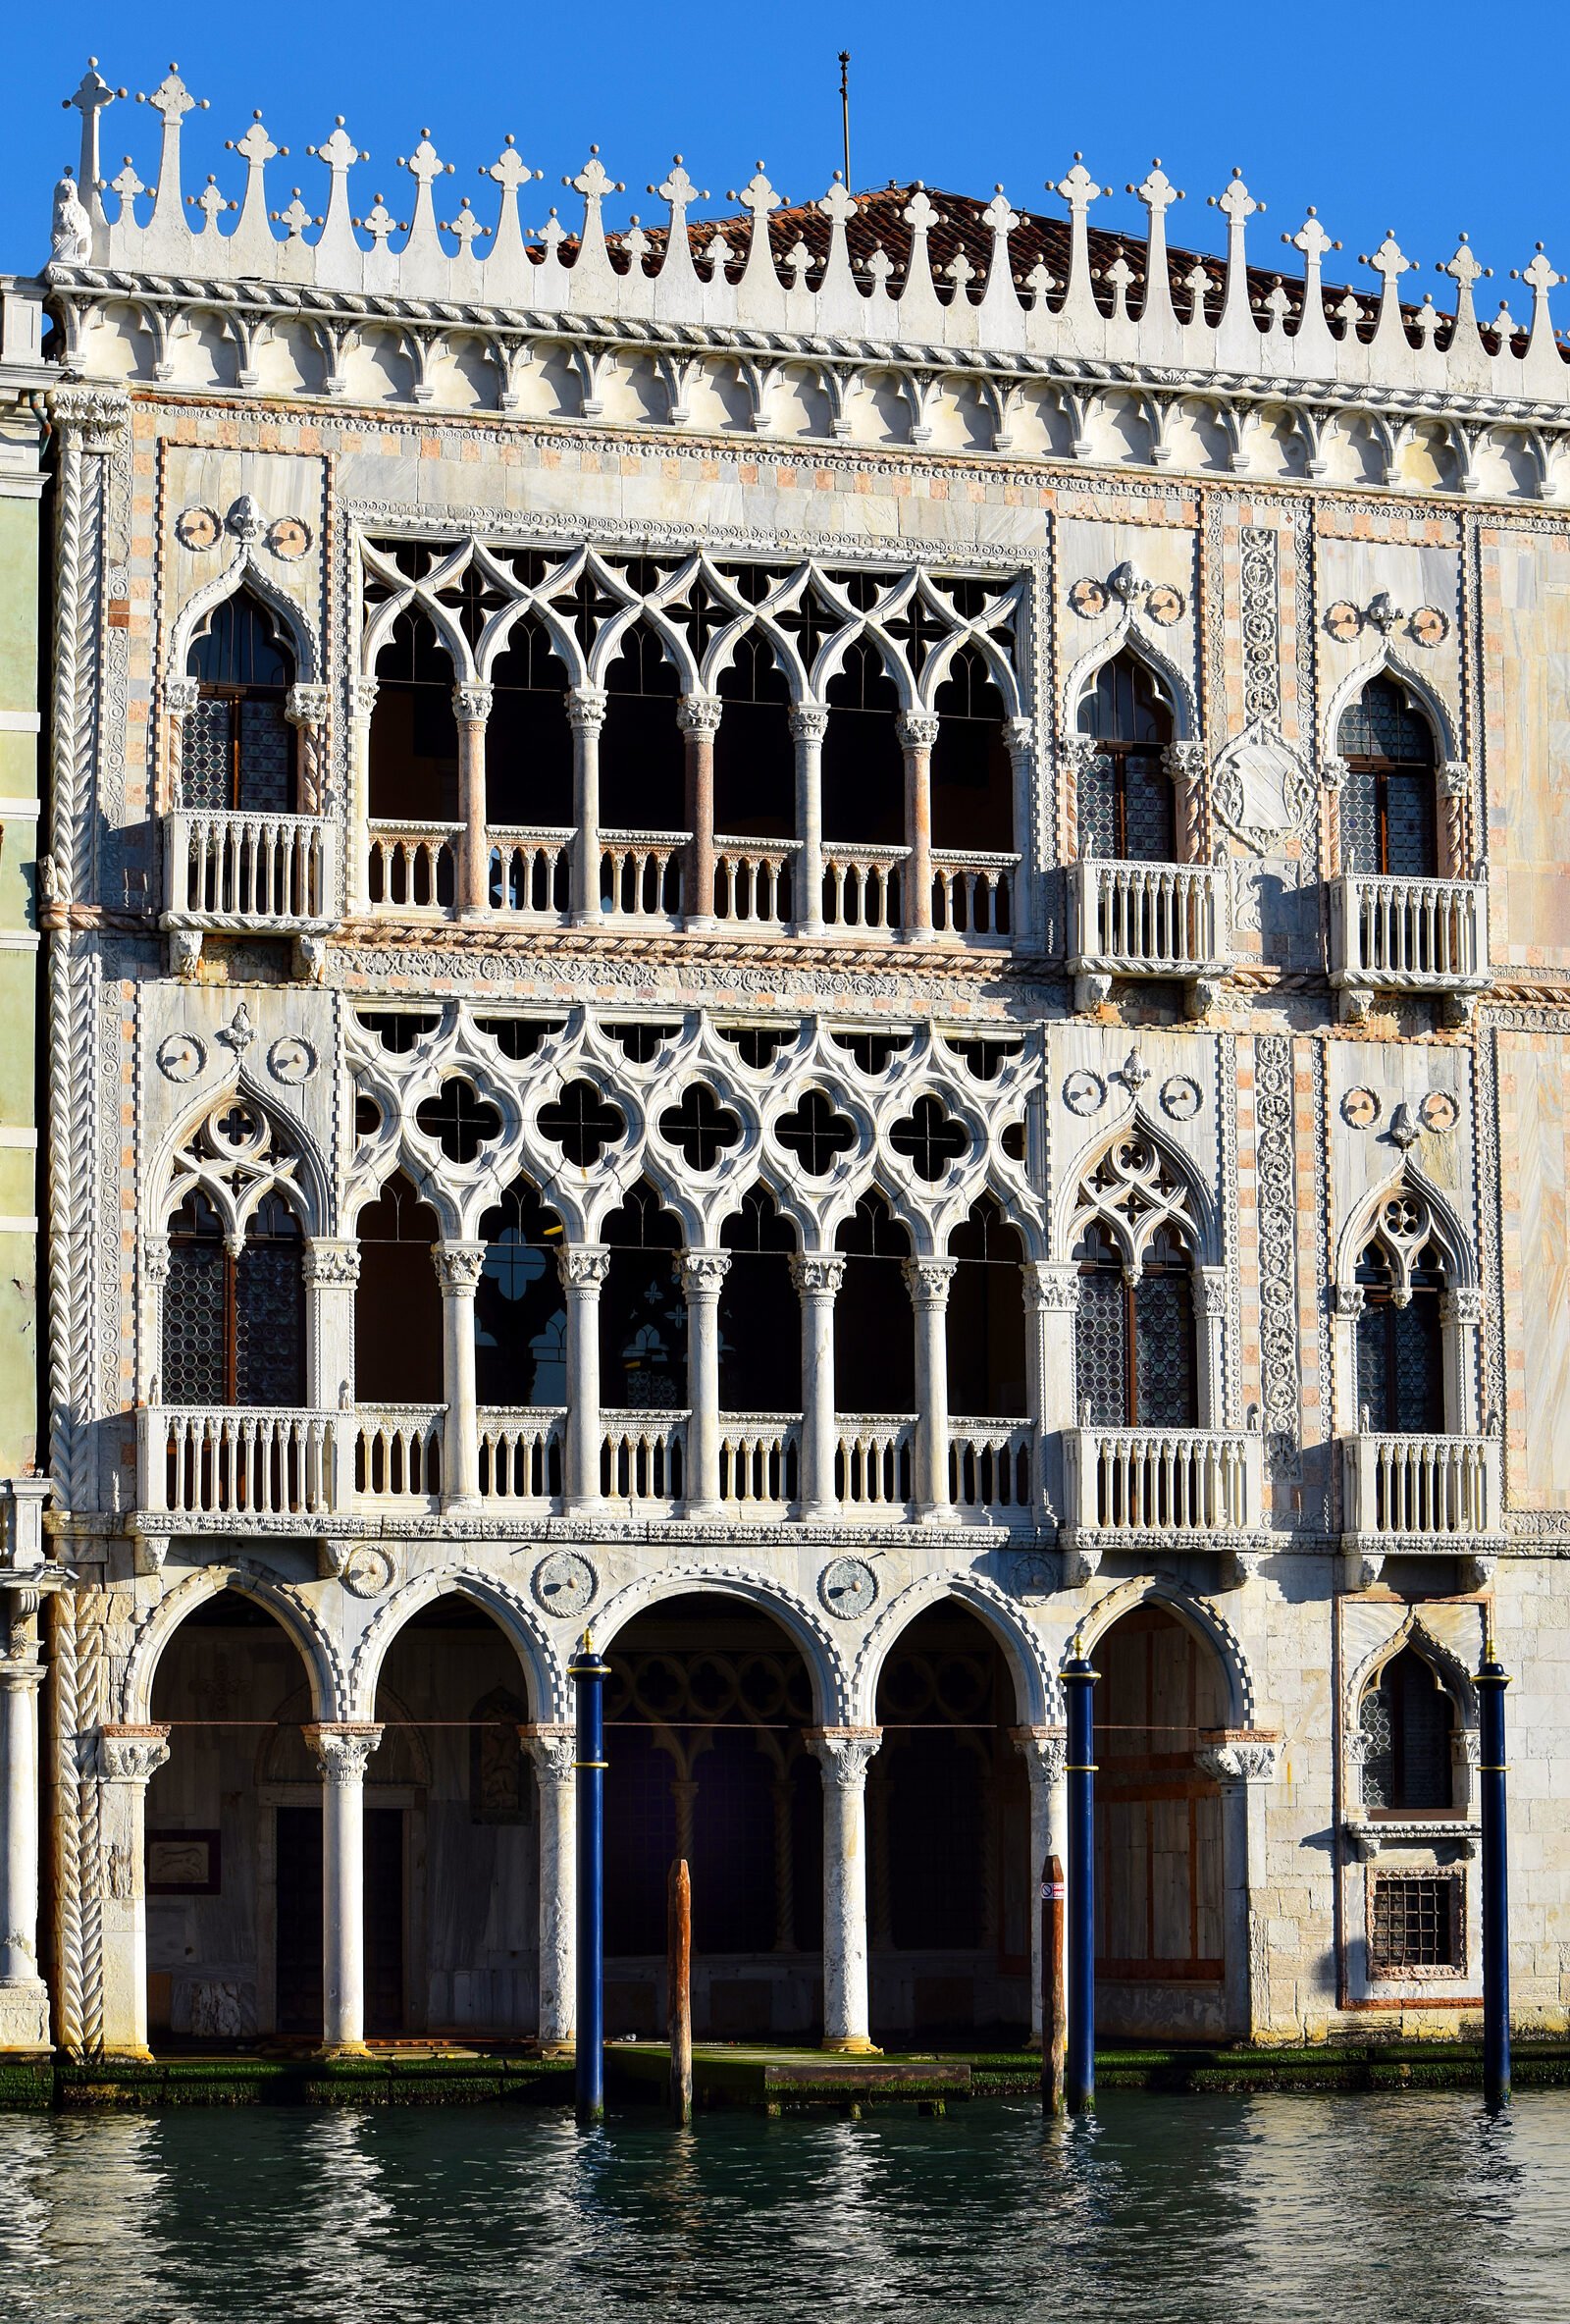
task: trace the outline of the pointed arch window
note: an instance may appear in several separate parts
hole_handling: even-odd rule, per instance
[[[1173,738],[1172,710],[1151,670],[1126,652],[1104,663],[1078,709],[1078,731],[1096,745],[1077,781],[1077,824],[1079,856],[1126,861],[1171,863],[1176,860],[1177,842],[1173,786],[1163,765],[1163,753]]]
[[[795,748],[789,720],[789,688],[766,638],[749,633],[738,641],[730,663],[717,680],[717,694],[725,706],[714,740],[714,818],[717,830],[726,835],[780,840],[796,837]]]
[[[674,831],[685,827],[686,750],[677,715],[678,674],[654,631],[641,620],[627,630],[618,656],[605,672],[606,713],[600,748],[600,811],[602,825],[607,829]]]
[[[632,1187],[623,1204],[606,1216],[601,1233],[611,1253],[600,1303],[601,1357],[603,1398],[611,1407],[670,1410],[685,1406],[687,1392],[687,1306],[671,1261],[681,1246],[680,1225],[646,1182]]]
[[[233,1248],[210,1198],[198,1188],[190,1190],[169,1222],[169,1272],[163,1300],[162,1390],[165,1402],[182,1405],[299,1406],[305,1402],[305,1310],[300,1223],[280,1192],[265,1191],[251,1212],[238,1249]]]
[[[766,1188],[757,1186],[744,1194],[739,1208],[720,1228],[720,1242],[732,1257],[718,1296],[720,1410],[764,1413],[795,1413],[802,1409],[802,1334],[799,1301],[791,1274],[790,1258],[796,1247],[796,1235]]]
[[[1373,678],[1339,719],[1336,748],[1347,768],[1339,804],[1342,865],[1359,872],[1404,877],[1437,876],[1437,810],[1435,739],[1429,719],[1394,679],[1387,675]]]
[[[573,742],[566,710],[567,673],[542,621],[528,614],[507,632],[504,648],[490,666],[489,678],[493,691],[485,741],[487,820],[492,824],[564,828],[573,822]]]
[[[821,759],[823,838],[830,843],[884,847],[905,844],[904,757],[896,726],[900,697],[873,643],[857,638],[846,647],[838,672],[827,682],[828,714]]]
[[[407,608],[398,614],[376,659],[377,689],[369,740],[369,811],[373,819],[455,821],[458,814],[458,750],[453,692],[457,674],[451,657],[427,613]]]
[[[357,1221],[360,1272],[355,1303],[356,1395],[361,1403],[440,1403],[445,1400],[442,1296],[431,1254],[442,1231],[436,1214],[404,1174],[396,1171],[386,1183],[377,1198],[361,1206]]]
[[[480,1404],[501,1406],[558,1406],[566,1403],[566,1300],[555,1258],[565,1243],[562,1223],[529,1181],[520,1178],[505,1189],[499,1202],[485,1212],[479,1226],[487,1250],[475,1300],[476,1395]]]
[[[1409,1645],[1387,1664],[1358,1706],[1363,1805],[1377,1814],[1447,1813],[1454,1807],[1453,1736],[1454,1709],[1433,1666]]]
[[[1026,1412],[1025,1335],[1021,1267],[1024,1255],[1020,1240],[991,1195],[983,1195],[949,1237],[949,1254],[960,1261],[950,1292],[945,1318],[950,1412],[956,1415],[992,1418],[1023,1417]]]
[[[839,1412],[911,1414],[915,1408],[915,1318],[901,1264],[912,1255],[909,1233],[893,1215],[882,1192],[875,1188],[863,1195],[837,1232],[836,1249],[848,1256],[843,1281],[834,1305],[835,1401]]]
[[[931,762],[933,844],[939,848],[1007,851],[1014,847],[1013,765],[1005,742],[1005,703],[978,650],[967,644],[954,657],[933,701],[940,724]]]
[[[1356,1333],[1356,1394],[1360,1422],[1377,1433],[1437,1434],[1444,1430],[1443,1338],[1440,1309],[1446,1279],[1442,1255],[1431,1241],[1406,1258],[1381,1234],[1366,1244],[1355,1273],[1362,1299]],[[1396,1196],[1386,1211],[1410,1233],[1421,1218],[1421,1207],[1405,1196]]]
[[[184,717],[181,745],[181,805],[188,809],[287,814],[294,811],[296,788],[295,734],[286,715],[288,690],[295,677],[293,658],[279,622],[250,591],[243,589],[217,605],[190,645],[185,670],[198,684],[197,702]]]
[[[1147,1241],[1139,1268],[1129,1277],[1116,1240],[1103,1223],[1088,1224],[1074,1254],[1080,1270],[1080,1300],[1075,1333],[1076,1398],[1082,1423],[1098,1427],[1194,1427],[1198,1421],[1198,1389],[1191,1258],[1175,1227],[1162,1227]]]

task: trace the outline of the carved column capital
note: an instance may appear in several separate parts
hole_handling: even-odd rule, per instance
[[[96,453],[111,453],[119,448],[129,427],[131,405],[128,394],[122,389],[70,385],[53,389],[46,397],[51,423],[59,435],[77,437],[80,450]]]
[[[567,713],[570,725],[575,729],[597,732],[603,726],[607,709],[607,697],[602,689],[578,687],[569,689],[567,695]]]
[[[940,1311],[945,1310],[959,1260],[947,1257],[908,1258],[902,1262],[902,1270],[914,1306],[918,1309],[928,1308]]]
[[[1470,796],[1472,785],[1470,769],[1464,761],[1445,761],[1439,768],[1439,787],[1443,796],[1453,800],[1464,800]]]
[[[163,1233],[147,1233],[142,1238],[141,1251],[144,1279],[151,1287],[162,1288],[168,1281],[171,1262],[171,1248],[168,1235]]]
[[[936,745],[939,729],[939,718],[933,713],[906,712],[898,714],[896,720],[896,733],[903,749],[930,751]]]
[[[576,1244],[557,1249],[556,1260],[559,1279],[565,1290],[590,1291],[597,1295],[607,1278],[610,1253],[607,1246],[592,1244]]]
[[[314,1722],[303,1724],[300,1732],[321,1766],[326,1782],[337,1788],[348,1788],[362,1783],[370,1754],[379,1746],[384,1730],[382,1724],[371,1722]]]
[[[799,1294],[813,1298],[834,1298],[843,1284],[847,1258],[838,1253],[797,1253],[791,1255],[789,1263],[792,1277]]]
[[[874,1727],[827,1727],[804,1730],[803,1739],[822,1769],[825,1784],[839,1790],[855,1792],[864,1789],[867,1769],[882,1741],[882,1728]]]
[[[443,1242],[432,1247],[432,1259],[443,1294],[471,1294],[476,1290],[483,1271],[487,1247],[483,1242]]]
[[[684,733],[714,734],[717,730],[722,716],[723,705],[721,698],[703,694],[690,694],[679,699],[677,710],[678,726]]]
[[[350,684],[350,701],[351,714],[356,720],[369,721],[373,713],[379,692],[379,682],[373,674],[354,678]]]
[[[1056,737],[1055,754],[1059,767],[1067,773],[1075,776],[1080,775],[1096,757],[1097,745],[1095,738],[1072,732],[1065,732]]]
[[[574,1727],[568,1724],[546,1722],[531,1722],[518,1725],[518,1735],[534,1766],[538,1779],[542,1784],[566,1785],[573,1781],[576,1762],[576,1735]]]
[[[1195,1312],[1202,1318],[1224,1318],[1227,1312],[1229,1294],[1227,1269],[1222,1266],[1199,1266],[1192,1269]]]
[[[1274,1732],[1262,1730],[1212,1730],[1194,1754],[1195,1764],[1203,1773],[1224,1784],[1272,1781],[1276,1775],[1281,1754],[1281,1738]]]
[[[107,1723],[101,1727],[99,1737],[99,1772],[104,1781],[145,1785],[153,1773],[169,1760],[169,1723]]]
[[[795,740],[821,744],[826,734],[828,714],[826,708],[812,705],[796,704],[791,706],[788,715],[791,732]]]
[[[493,689],[489,684],[461,683],[453,688],[453,707],[455,719],[461,724],[484,725],[488,719],[493,703]]]
[[[1067,1762],[1066,1730],[1049,1726],[1019,1726],[1010,1730],[1013,1747],[1025,1760],[1030,1780],[1051,1786],[1063,1779]]]
[[[183,718],[195,708],[200,698],[200,681],[193,677],[182,676],[165,680],[162,690],[162,703],[166,713],[175,718]]]
[[[731,1267],[731,1254],[724,1250],[692,1249],[678,1252],[672,1255],[672,1271],[689,1300],[716,1299]]]
[[[1005,745],[1013,759],[1033,751],[1035,739],[1034,721],[1027,717],[1017,717],[1004,720],[1004,733]]]
[[[325,725],[330,706],[330,688],[323,682],[296,682],[289,687],[286,698],[285,714],[288,721],[295,726],[314,729]]]
[[[1053,1312],[1074,1315],[1078,1311],[1081,1294],[1080,1272],[1076,1262],[1028,1260],[1020,1266],[1026,1308],[1042,1313]]]
[[[1333,1292],[1333,1309],[1336,1316],[1354,1320],[1363,1313],[1365,1304],[1365,1293],[1362,1285],[1341,1283],[1334,1286]]]
[[[356,1285],[360,1274],[360,1250],[357,1241],[315,1238],[305,1243],[302,1259],[302,1274],[306,1285]]]
[[[1170,777],[1189,782],[1202,778],[1207,770],[1208,759],[1206,745],[1201,737],[1192,737],[1185,740],[1173,742],[1165,746],[1161,754],[1163,767]]]
[[[1480,1328],[1484,1319],[1482,1288],[1475,1286],[1461,1286],[1440,1294],[1439,1315],[1441,1324],[1470,1329]]]
[[[1320,779],[1323,787],[1334,792],[1339,792],[1345,781],[1349,768],[1345,759],[1337,755],[1331,755],[1322,760],[1320,766]]]

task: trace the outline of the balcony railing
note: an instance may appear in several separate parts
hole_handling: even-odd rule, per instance
[[[836,1422],[835,1496],[843,1508],[860,1516],[903,1517],[913,1498],[914,1444],[916,1425],[915,1417],[850,1415],[840,1414]]]
[[[1028,1422],[951,1417],[949,1424],[950,1499],[959,1516],[966,1518],[1016,1523],[1030,1514],[1033,1505],[1033,1431]]]
[[[933,929],[972,944],[1007,946],[1012,940],[1015,924],[1015,883],[1021,858],[1016,853],[944,852],[933,855]]]
[[[602,912],[607,916],[655,922],[667,925],[678,925],[684,909],[683,856],[690,843],[690,833],[603,829],[602,833],[600,891]]]
[[[647,1515],[677,1515],[685,1491],[687,1412],[634,1409],[602,1412],[601,1489],[605,1502],[632,1504]]]
[[[400,912],[447,912],[456,902],[458,850],[464,826],[456,822],[413,822],[374,819],[368,824],[368,895],[371,906],[395,909]]]
[[[555,924],[563,922],[569,913],[571,846],[576,834],[572,828],[533,828],[491,825],[489,829],[489,901],[493,910],[504,916]]]
[[[288,930],[324,924],[336,914],[337,829],[322,818],[231,811],[179,809],[164,818],[165,912],[168,924],[221,928]]]
[[[1080,977],[1194,978],[1218,974],[1226,966],[1229,944],[1224,867],[1087,859],[1070,866],[1070,969]]]
[[[439,1507],[442,1489],[442,1445],[445,1414],[445,1405],[400,1404],[378,1407],[360,1405],[354,1415],[353,1490],[357,1498],[430,1509]]]
[[[1409,878],[1350,872],[1332,881],[1330,889],[1331,982],[1338,987],[1376,990],[1452,993],[1478,989],[1487,983],[1489,962],[1487,886],[1483,880]]]
[[[826,928],[837,933],[893,935],[901,927],[903,868],[910,851],[906,847],[878,848],[834,845],[823,848],[822,918]]]
[[[716,835],[713,876],[713,917],[726,924],[760,925],[772,928],[786,926],[793,918],[793,859],[802,846],[798,840],[766,841]]]
[[[800,1422],[796,1415],[722,1414],[719,1452],[719,1497],[731,1514],[768,1519],[784,1518],[800,1499]]]
[[[1498,1440],[1475,1436],[1374,1434],[1353,1435],[1343,1441],[1344,1530],[1369,1545],[1396,1540],[1429,1547],[1452,1543],[1462,1547],[1504,1534]]]
[[[1109,1547],[1121,1536],[1197,1536],[1223,1544],[1261,1526],[1263,1505],[1262,1439],[1256,1434],[1197,1430],[1083,1427],[1066,1432],[1064,1443],[1067,1521],[1080,1535],[1102,1537]]]
[[[138,1500],[143,1510],[176,1514],[254,1516],[326,1516],[344,1505],[348,1493],[339,1467],[348,1416],[329,1410],[235,1407],[212,1408],[152,1406],[137,1413]]]

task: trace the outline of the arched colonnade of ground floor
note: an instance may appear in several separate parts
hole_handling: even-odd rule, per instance
[[[666,1873],[679,1854],[693,1869],[695,2026],[701,2037],[784,2039],[854,2048],[878,2041],[1039,2034],[1039,1874],[1048,1853],[1066,1854],[1063,1741],[1057,1725],[1021,1719],[1019,1647],[984,1606],[933,1594],[882,1641],[864,1725],[828,1727],[801,1638],[755,1599],[699,1586],[645,1605],[599,1641],[607,1660],[605,1820],[606,2026],[612,2035],[663,2032]],[[575,1902],[573,1737],[491,1611],[460,1582],[427,1596],[385,1642],[367,1719],[326,1719],[319,1672],[255,1592],[219,1588],[170,1628],[150,1683],[145,1733],[142,1928],[130,1929],[128,2046],[433,2039],[571,2041]],[[1096,1666],[1098,2025],[1111,2035],[1248,2033],[1250,1800],[1224,1743],[1237,1717],[1237,1676],[1200,1626],[1158,1598],[1117,1591],[1093,1644]]]

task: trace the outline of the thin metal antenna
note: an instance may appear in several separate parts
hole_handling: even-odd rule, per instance
[[[851,154],[848,74],[850,60],[850,51],[841,51],[838,58],[841,68],[840,91],[842,100],[843,161],[844,182],[848,191],[851,185]]]

